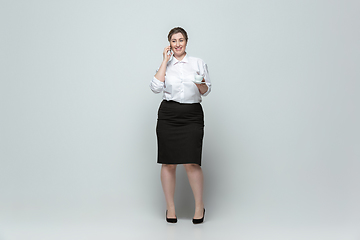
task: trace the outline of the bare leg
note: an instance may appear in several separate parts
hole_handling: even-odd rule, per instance
[[[162,164],[161,173],[161,180],[164,193],[167,205],[167,211],[168,209],[167,217],[170,218],[174,218],[176,217],[174,200],[175,187],[176,179],[176,164]]]
[[[186,170],[188,176],[189,182],[193,192],[195,200],[195,212],[194,217],[195,219],[199,219],[203,217],[203,210],[204,206],[203,199],[203,173],[201,167],[197,164],[184,164],[184,166]]]

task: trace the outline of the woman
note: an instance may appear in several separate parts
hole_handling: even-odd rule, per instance
[[[186,31],[183,28],[178,27],[171,29],[168,35],[169,46],[165,47],[163,54],[163,60],[150,85],[151,90],[155,93],[163,92],[163,100],[159,108],[157,125],[156,129],[158,145],[158,163],[162,164],[161,173],[161,177],[162,185],[167,205],[166,216],[167,222],[173,223],[177,222],[174,200],[176,168],[178,164],[183,164],[186,170],[187,174],[195,199],[195,211],[193,219],[193,224],[202,223],[204,219],[205,211],[203,200],[203,173],[201,167],[201,159],[204,128],[203,111],[200,104],[202,96],[208,95],[211,89],[211,85],[209,76],[207,66],[201,59],[193,57],[187,55],[186,50],[188,39]],[[200,81],[196,83],[194,81],[196,74]]]

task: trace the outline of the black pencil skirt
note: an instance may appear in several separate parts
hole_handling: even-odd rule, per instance
[[[200,103],[188,104],[184,104],[173,101],[169,101],[163,100],[158,111],[158,117],[156,129],[158,148],[158,163],[165,164],[182,164],[193,163],[201,165],[202,149],[204,130],[204,116],[202,107]]]

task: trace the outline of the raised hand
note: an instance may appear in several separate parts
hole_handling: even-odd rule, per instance
[[[167,61],[166,62],[170,60],[170,59],[173,54],[171,50],[171,48],[172,47],[168,46],[164,48],[163,57],[163,61]]]

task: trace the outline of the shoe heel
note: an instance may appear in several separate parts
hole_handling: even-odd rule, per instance
[[[167,212],[168,212],[166,209],[166,221],[169,223],[177,223],[177,217],[175,218],[168,218],[167,216]]]
[[[198,224],[203,223],[204,219],[205,212],[205,208],[204,207],[203,216],[201,219],[195,219],[193,218],[192,220],[193,224]]]

